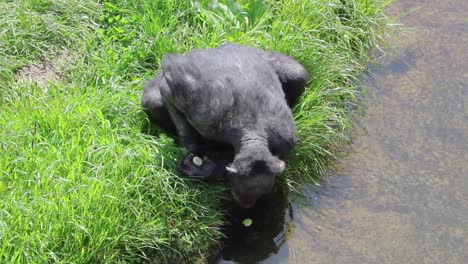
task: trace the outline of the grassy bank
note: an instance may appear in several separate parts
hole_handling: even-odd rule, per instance
[[[226,40],[284,52],[302,62],[310,72],[311,78],[306,95],[295,109],[300,141],[298,148],[289,162],[288,181],[293,188],[297,182],[314,180],[320,173],[331,150],[343,140],[342,131],[349,125],[345,113],[356,96],[352,81],[362,70],[369,50],[378,44],[381,27],[384,23],[379,14],[385,2],[375,0],[241,1],[239,6],[230,1],[219,1],[215,7],[206,1],[136,0],[95,1],[91,0],[1,0],[0,8],[0,263],[39,263],[52,262],[75,263],[97,263],[134,262],[149,258],[157,262],[191,262],[202,259],[220,237],[219,227],[222,217],[219,207],[224,188],[181,179],[174,174],[175,161],[183,154],[166,136],[156,138],[141,131],[148,122],[139,105],[143,83],[158,71],[162,55],[167,52],[184,52],[192,49],[216,46]]]

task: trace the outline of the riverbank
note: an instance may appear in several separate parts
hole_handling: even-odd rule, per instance
[[[23,0],[0,3],[0,126],[0,258],[0,262],[27,263],[60,262],[95,263],[137,262],[148,257],[156,262],[193,262],[203,260],[209,250],[222,237],[219,230],[222,220],[221,203],[225,188],[182,179],[175,175],[175,164],[183,154],[170,138],[150,136],[145,129],[148,122],[139,104],[143,83],[158,72],[162,55],[168,52],[185,52],[192,49],[216,46],[225,41],[231,41],[286,53],[304,64],[311,76],[306,95],[294,110],[299,132],[299,146],[288,163],[287,184],[293,189],[305,181],[314,181],[321,173],[334,148],[344,141],[343,130],[349,126],[347,111],[358,95],[352,81],[361,73],[368,58],[368,51],[378,44],[385,21],[380,12],[385,3],[371,0],[333,1],[242,1],[239,6],[230,1],[218,1],[216,6],[206,2],[125,0],[100,3],[91,0],[73,1]]]

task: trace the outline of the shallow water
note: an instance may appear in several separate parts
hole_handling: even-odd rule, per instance
[[[279,224],[268,232],[274,242],[252,251],[239,250],[228,252],[220,263],[231,263],[228,259],[246,262],[259,261],[263,263],[468,263],[468,116],[467,109],[468,81],[468,0],[396,0],[388,9],[390,15],[401,15],[401,23],[411,31],[407,34],[389,38],[380,65],[370,68],[370,76],[364,82],[369,88],[365,106],[365,114],[357,122],[356,128],[351,131],[353,142],[344,152],[337,165],[322,186],[309,187],[306,205],[297,204],[270,217]]]

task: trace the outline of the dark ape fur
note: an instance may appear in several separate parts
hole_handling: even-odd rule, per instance
[[[177,132],[179,143],[191,153],[209,155],[209,148],[218,144],[232,146],[234,154],[232,161],[226,168],[226,174],[233,187],[233,196],[241,206],[250,207],[261,195],[270,191],[276,175],[284,170],[285,164],[283,160],[296,144],[296,130],[290,107],[295,103],[304,90],[308,77],[307,73],[303,66],[288,56],[235,44],[225,44],[218,48],[193,51],[184,55],[168,54],[163,57],[163,72],[146,85],[142,99],[142,105],[151,120],[169,132]],[[202,167],[201,173],[210,174],[221,161],[210,167]]]

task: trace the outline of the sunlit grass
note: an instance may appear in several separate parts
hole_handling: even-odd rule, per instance
[[[46,262],[95,263],[136,262],[146,258],[169,263],[193,262],[203,258],[220,237],[219,228],[222,217],[220,205],[224,187],[179,179],[174,173],[175,162],[184,154],[170,139],[164,136],[157,138],[142,132],[148,122],[139,105],[142,84],[159,70],[162,54],[169,52],[185,52],[192,49],[213,47],[229,41],[285,52],[305,65],[311,77],[306,94],[294,110],[299,131],[299,144],[289,161],[287,179],[292,188],[317,180],[336,147],[346,140],[342,132],[350,125],[348,111],[358,93],[352,83],[362,71],[370,50],[378,46],[385,20],[379,13],[389,1],[366,0],[262,1],[175,1],[123,0],[107,2],[87,0],[19,0],[0,2],[0,161],[0,263],[42,263]],[[60,79],[47,86],[17,80],[19,71],[26,65],[63,59],[72,63],[61,72]],[[65,49],[68,55],[66,59],[59,57]]]

